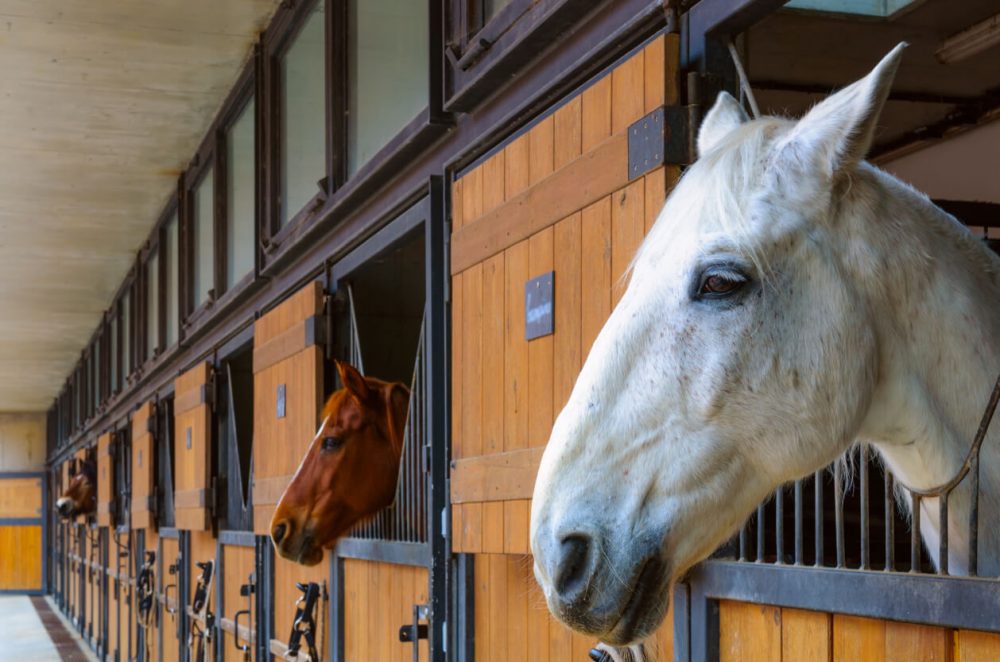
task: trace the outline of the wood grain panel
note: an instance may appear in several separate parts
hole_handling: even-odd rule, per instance
[[[224,575],[218,579],[222,581],[222,604],[217,607],[220,618],[232,620],[237,611],[251,608],[251,617],[241,616],[239,623],[241,631],[249,625],[251,633],[255,622],[252,604],[254,598],[240,597],[240,587],[249,582],[249,578],[254,570],[254,548],[224,544],[222,548]],[[224,660],[228,662],[243,662],[242,653],[237,650],[233,632],[225,631],[223,640]],[[247,644],[246,631],[240,636],[239,644]]]
[[[548,335],[528,341],[528,371],[527,396],[529,404],[528,415],[527,446],[543,446],[547,443],[553,422],[553,385],[554,335]],[[534,278],[554,270],[554,227],[550,227],[530,237],[528,245],[529,278]]]
[[[274,600],[273,605],[275,636],[280,642],[287,643],[296,611],[296,600],[303,594],[296,587],[297,582],[305,583],[314,582],[320,584],[326,594],[329,575],[329,565],[326,558],[316,566],[306,567],[276,556],[274,563]],[[317,605],[317,625],[321,623],[318,644],[326,645],[327,636],[326,631],[327,622],[325,614],[329,606],[328,600],[324,600]],[[329,645],[324,649],[329,651]]]
[[[885,659],[889,662],[910,662],[916,660],[923,662],[951,662],[953,632],[944,628],[897,622],[885,621]],[[1000,653],[1000,648],[995,652]]]
[[[554,117],[551,115],[544,118],[528,131],[527,136],[530,156],[528,180],[530,185],[534,185],[540,182],[554,171]]]
[[[175,400],[174,419],[175,423],[174,448],[175,465],[174,482],[175,493],[179,494],[195,490],[207,490],[210,486],[211,450],[212,446],[211,423],[211,411],[203,395],[209,387],[211,364],[201,363],[181,374],[175,381]],[[175,507],[175,523],[178,529],[201,531],[209,527],[209,510],[204,506]]]
[[[344,619],[345,641],[345,660],[385,660],[389,662],[402,662],[412,659],[412,644],[398,642],[399,627],[413,621],[412,609],[415,604],[426,604],[428,599],[428,574],[425,568],[387,564],[347,558],[344,562],[345,605]],[[428,660],[427,641],[421,639],[419,655],[420,660]]]
[[[106,433],[98,437],[97,446],[97,490],[96,517],[98,526],[107,527],[112,524],[111,510],[113,498],[114,466],[113,457],[111,453],[111,433]]]
[[[530,165],[531,157],[529,136],[526,134],[512,141],[504,150],[505,154],[504,166],[505,178],[505,199],[510,200],[525,191],[531,183],[530,178]]]
[[[1000,658],[1000,634],[966,630],[960,630],[955,633],[955,662],[994,662]]]
[[[596,82],[582,93],[582,106],[581,113],[582,137],[581,144],[583,152],[587,152],[610,137],[612,133],[612,78],[607,76]]]
[[[880,662],[885,659],[886,637],[885,621],[835,614],[833,618],[833,662]]]
[[[782,629],[780,608],[764,605],[726,601],[720,601],[719,627],[720,631],[720,662],[782,662]]]
[[[0,590],[37,590],[42,588],[42,535],[41,526],[31,525],[0,526]]]
[[[506,152],[501,150],[485,161],[482,166],[482,192],[483,203],[482,213],[489,213],[504,203],[506,199]]]
[[[581,345],[584,357],[589,353],[590,348],[610,314],[612,297],[611,197],[609,196],[582,210],[581,221],[582,278],[581,288],[585,295],[583,302],[581,324]]]
[[[180,660],[179,626],[180,625],[181,611],[171,614],[164,604],[159,627],[163,629],[162,638],[162,660]],[[179,575],[169,575],[167,568],[178,561],[178,545],[176,539],[162,538],[160,542],[161,546],[161,557],[160,569],[157,578],[161,598],[168,597],[171,601],[176,599],[177,595],[176,589],[169,590],[169,595],[164,596],[164,588],[171,584],[176,584],[179,580]],[[171,604],[170,609],[177,609],[179,605]]]
[[[613,133],[627,130],[628,126],[645,115],[645,48],[615,68],[611,75],[612,100],[611,119],[611,129]]]
[[[524,286],[529,277],[529,248],[527,240],[508,248],[505,254],[505,304],[506,308],[504,346],[504,450],[512,450],[527,447],[528,441],[528,343],[525,337],[524,319],[525,315]],[[466,304],[468,309],[469,300],[467,295]],[[469,360],[468,353],[464,359]]]
[[[581,313],[582,309],[581,214],[577,213],[555,225],[554,243],[557,248],[554,252],[555,288],[555,333],[553,341],[553,415],[557,415],[568,399],[582,364],[581,339]]]
[[[627,288],[626,273],[645,235],[645,179],[640,178],[612,196],[612,217],[611,221],[612,241],[611,275],[612,281],[612,309],[616,306]]]
[[[797,660],[804,662],[828,662],[832,653],[832,618],[830,614],[785,608],[781,610],[781,641],[782,659],[786,661]]]
[[[300,463],[314,436],[323,396],[323,358],[321,349],[314,344],[284,359],[259,370],[255,365],[254,388],[254,433],[253,456],[254,468],[253,499],[254,532],[263,535],[269,534],[271,517],[278,499]],[[261,318],[255,324],[255,349],[263,346],[310,318],[322,314],[323,307],[322,288],[318,282],[312,282]],[[284,416],[279,417],[279,389],[284,389],[285,406]]]
[[[0,518],[36,518],[42,516],[42,478],[0,478]]]
[[[149,430],[149,425],[155,414],[155,409],[152,401],[141,404],[133,415],[131,426],[132,454],[131,460],[132,466],[131,471],[132,489],[130,518],[132,529],[142,529],[150,527],[154,524],[150,507],[150,498],[153,493],[155,483],[154,470],[154,456],[153,437]]]
[[[582,99],[577,95],[553,113],[554,168],[558,170],[582,154]]]

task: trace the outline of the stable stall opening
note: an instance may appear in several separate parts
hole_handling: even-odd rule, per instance
[[[174,446],[174,425],[173,396],[159,400],[156,410],[155,436],[154,441],[156,448],[155,456],[156,460],[154,469],[155,481],[155,505],[157,526],[161,528],[175,526],[174,511],[174,473],[175,469]]]
[[[419,543],[426,542],[426,473],[428,469],[424,455],[425,435],[424,429],[425,375],[423,368],[426,288],[424,227],[420,224],[337,278],[336,290],[335,337],[339,340],[335,351],[367,376],[406,384],[410,389],[410,400],[395,499],[394,503],[370,520],[359,525],[349,536],[354,538]]]
[[[218,476],[217,492],[219,499],[219,528],[226,530],[253,530],[251,489],[254,399],[253,348],[250,343],[221,360],[217,374],[216,423],[216,445]]]

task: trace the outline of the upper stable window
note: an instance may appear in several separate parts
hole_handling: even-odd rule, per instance
[[[191,278],[192,290],[192,310],[209,301],[214,289],[214,189],[214,167],[209,167],[195,187],[192,214],[192,274]]]
[[[325,33],[324,2],[319,1],[310,13],[280,61],[280,197],[279,224],[284,227],[319,191],[317,182],[326,175],[326,89],[325,79],[326,65],[324,37]]]
[[[165,339],[164,346],[168,348],[174,346],[178,340],[179,318],[179,226],[178,215],[176,210],[165,225],[165,240],[163,258],[166,262],[166,281],[164,285],[164,295],[166,300]]]
[[[889,17],[917,0],[789,0],[784,6],[788,8],[835,13],[882,17]]]
[[[348,77],[349,89],[348,174],[353,174],[383,147],[397,132],[411,121],[427,106],[429,85],[428,3],[409,0],[352,0],[350,4],[350,23],[348,32],[350,41],[349,60],[351,67]]]
[[[154,358],[159,348],[160,325],[159,304],[159,274],[160,266],[158,249],[154,249],[149,255],[146,265],[146,305],[147,309],[146,330],[146,347],[145,356],[147,360]]]
[[[132,337],[131,304],[132,298],[131,289],[128,289],[121,300],[121,333],[123,376],[123,383],[132,372]]]
[[[229,290],[248,274],[253,271],[254,265],[256,207],[255,202],[255,100],[251,98],[227,132],[226,139],[226,193],[227,197],[226,242],[226,270],[225,289]]]
[[[119,319],[117,309],[113,307],[110,321],[107,327],[109,335],[109,379],[110,395],[117,393],[119,389],[119,349],[118,345],[119,329]]]

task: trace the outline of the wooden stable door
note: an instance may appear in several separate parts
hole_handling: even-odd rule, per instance
[[[155,421],[155,407],[151,401],[141,404],[133,415],[131,425],[132,452],[131,457],[132,470],[131,479],[131,507],[130,520],[133,531],[153,527],[153,497],[155,493],[154,456],[153,436],[152,432]]]
[[[475,554],[475,643],[477,661],[519,659],[544,651],[546,660],[584,660],[595,640],[575,635],[550,617],[532,574],[528,536],[530,503],[536,472],[556,414],[566,401],[589,348],[624,290],[623,277],[640,243],[657,218],[668,191],[680,176],[677,165],[652,165],[634,157],[630,168],[629,133],[651,111],[677,104],[678,36],[662,35],[536,122],[534,126],[457,179],[453,187],[452,282],[452,384],[453,466],[451,484],[454,550]],[[530,280],[552,274],[552,332],[527,341],[525,291]],[[671,618],[649,643],[663,660],[671,657]]]
[[[181,623],[185,607],[178,602],[178,591],[182,576],[180,564],[187,561],[180,558],[178,540],[174,538],[160,538],[159,543],[160,559],[157,578],[158,592],[158,601],[161,607],[158,638],[160,642],[161,654],[160,660],[164,662],[171,660],[181,660],[180,653],[184,644],[180,641]],[[170,567],[175,567],[175,572],[171,574]]]
[[[209,528],[209,495],[211,472],[211,413],[208,401],[210,385],[211,365],[203,362],[179,376],[175,383],[174,417],[175,423],[174,455],[175,459],[175,486],[174,499],[176,528],[201,532]]]
[[[220,632],[222,633],[222,659],[226,662],[242,662],[245,658],[239,647],[248,646],[252,648],[256,641],[255,628],[257,621],[254,592],[241,595],[241,587],[254,585],[256,591],[255,562],[255,549],[253,545],[224,544],[221,547],[223,576],[217,579],[222,582],[222,604],[218,606]],[[250,612],[240,614],[237,621],[237,612]]]
[[[344,598],[344,660],[412,660],[413,644],[399,641],[399,627],[413,623],[413,605],[428,604],[429,575],[426,568],[400,565],[355,559],[344,559]],[[418,660],[429,660],[427,639],[419,640]]]
[[[259,535],[269,535],[271,518],[277,503],[300,463],[314,436],[323,395],[323,352],[317,341],[317,328],[323,312],[323,292],[320,282],[312,282],[256,321],[254,343],[254,406],[253,483],[254,531]],[[296,602],[301,594],[295,584],[313,582],[326,586],[330,568],[326,563],[308,568],[276,556],[274,564],[274,639],[267,644],[270,651],[279,656],[285,650],[295,614]],[[324,600],[317,610],[317,619],[328,609],[328,603]],[[324,628],[318,635],[324,646],[328,631]]]
[[[99,437],[97,443],[97,501],[96,516],[98,527],[108,527],[114,524],[113,512],[115,476],[114,449],[112,439],[112,434],[108,432]]]
[[[43,587],[43,497],[44,481],[42,475],[4,477],[0,473],[0,591],[40,591]]]

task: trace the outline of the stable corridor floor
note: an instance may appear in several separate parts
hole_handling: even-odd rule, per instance
[[[33,662],[65,661],[78,662],[96,662],[97,658],[90,651],[85,649],[78,636],[68,628],[45,597],[0,596],[0,662],[22,662],[26,660]]]

